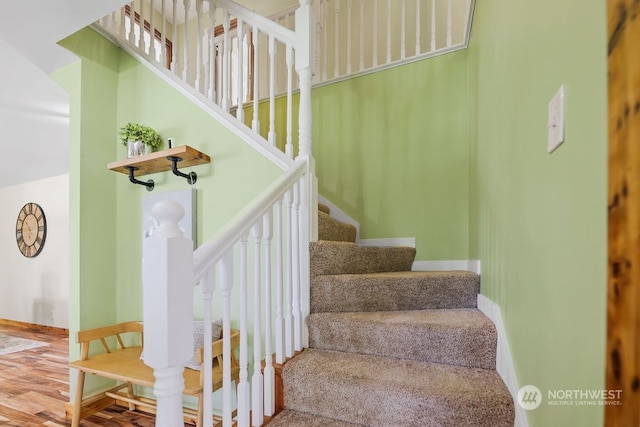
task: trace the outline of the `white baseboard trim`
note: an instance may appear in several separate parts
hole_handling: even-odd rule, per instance
[[[359,245],[364,246],[370,246],[393,247],[410,247],[415,248],[415,237],[408,237],[404,238],[388,238],[366,239],[360,239],[358,242]]]
[[[438,261],[414,261],[412,268],[413,271],[450,271],[457,270],[470,271],[480,275],[480,260],[440,260]]]
[[[490,319],[495,325],[497,332],[497,346],[496,369],[506,385],[514,400],[515,410],[515,427],[529,427],[526,412],[517,402],[517,395],[520,387],[518,383],[512,358],[499,305],[489,299],[481,294],[479,294],[477,300],[478,309]]]

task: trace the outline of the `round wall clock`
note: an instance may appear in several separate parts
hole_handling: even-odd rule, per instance
[[[19,250],[24,256],[29,258],[37,256],[43,249],[46,237],[47,229],[46,217],[41,207],[35,203],[28,203],[23,206],[18,215],[16,225],[16,240]]]

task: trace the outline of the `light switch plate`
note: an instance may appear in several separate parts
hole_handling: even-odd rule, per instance
[[[547,125],[548,131],[548,143],[547,145],[548,153],[552,153],[558,146],[564,142],[564,115],[565,93],[564,85],[561,85],[559,89],[550,101],[548,105],[548,121]]]

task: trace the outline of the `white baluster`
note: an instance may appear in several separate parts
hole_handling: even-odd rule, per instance
[[[315,49],[315,53],[314,70],[317,70],[318,72],[313,75],[317,79],[314,81],[318,81],[320,77],[320,72],[319,72],[321,66],[320,61],[321,61],[320,56],[320,52],[322,51],[321,44],[321,34],[322,28],[319,19],[316,23],[315,28],[316,33],[315,36],[315,42],[316,44]]]
[[[421,0],[416,0],[416,33],[415,54],[416,56],[420,55],[421,51],[421,32],[420,25],[421,27],[420,8]]]
[[[274,35],[269,35],[268,42],[269,68],[269,123],[268,140],[274,147],[276,144],[275,119],[275,82],[276,78],[275,41]]]
[[[431,0],[432,7],[431,14],[431,52],[435,51],[436,49],[436,0]]]
[[[273,357],[271,345],[272,338],[272,318],[271,265],[271,245],[272,235],[271,212],[266,212],[263,218],[263,231],[264,261],[264,288],[265,292],[264,299],[265,316],[264,314],[265,344],[264,392],[264,416],[273,416],[275,409],[275,371],[273,365]]]
[[[131,44],[135,46],[136,44],[134,28],[135,24],[135,11],[134,7],[135,3],[133,0],[129,5],[129,23],[130,23],[128,36],[127,39]]]
[[[184,387],[183,373],[185,364],[189,359],[193,350],[193,284],[191,280],[193,276],[193,242],[184,236],[178,225],[184,214],[184,210],[180,204],[170,201],[163,201],[153,205],[152,214],[159,222],[159,229],[143,243],[143,319],[145,327],[145,345],[144,362],[154,369],[155,382],[154,391],[157,402],[157,426],[174,426],[182,424],[182,394]]]
[[[361,72],[364,68],[364,1],[366,0],[360,0],[360,64],[359,69]]]
[[[150,38],[149,54],[150,58],[155,61],[156,58],[155,53],[155,39],[154,16],[154,0],[150,0],[149,26]]]
[[[252,425],[256,427],[262,425],[264,416],[263,404],[264,402],[263,388],[264,386],[263,377],[260,369],[262,357],[262,352],[261,333],[262,329],[261,320],[261,307],[262,303],[261,294],[261,249],[262,227],[262,220],[252,226],[251,232],[254,242],[254,251],[253,255],[254,261],[254,296],[253,315],[254,319],[253,338],[254,366],[251,384],[252,396],[252,410],[251,415],[252,421]]]
[[[208,78],[209,82],[208,93],[208,98],[215,103],[216,101],[215,79],[216,61],[215,33],[216,19],[216,6],[211,2],[209,2],[209,19],[210,23],[209,36],[209,63]]]
[[[248,237],[246,234],[241,237],[240,246],[240,333],[239,382],[237,390],[238,398],[238,427],[248,427],[250,418],[250,387],[248,381],[248,354],[247,341],[248,337],[247,316],[247,243]]]
[[[352,0],[347,0],[347,62],[346,73],[351,74],[352,67],[351,62],[352,64]]]
[[[124,39],[129,40],[128,35],[126,32],[126,6],[123,6],[119,18],[120,18],[119,29],[119,35],[123,37]]]
[[[302,351],[301,341],[302,333],[302,321],[300,299],[300,249],[299,242],[300,236],[299,221],[300,209],[299,184],[297,181],[293,186],[292,221],[291,230],[292,228],[292,263],[293,267],[292,272],[293,281],[292,286],[292,294],[293,302],[292,311],[294,326],[293,330],[294,336],[294,347],[295,351]]]
[[[177,43],[173,43],[172,60],[170,68],[172,73],[178,75],[177,65],[178,53],[178,48]],[[176,42],[175,38],[177,35],[177,19],[174,18],[177,17],[177,0],[173,0],[173,11],[172,9],[173,25],[172,34]]]
[[[160,61],[163,67],[167,67],[167,60],[166,37],[166,8],[165,1],[161,0],[161,54]]]
[[[231,333],[230,329],[231,303],[231,292],[233,285],[233,248],[227,252],[219,263],[220,277],[220,288],[222,293],[223,303],[223,329],[222,333],[223,337],[223,427],[232,427],[233,422],[232,417],[232,401],[231,394],[232,390],[231,383]],[[238,399],[240,397],[238,392]]]
[[[452,44],[452,0],[447,0],[447,47],[450,47]]]
[[[236,104],[237,108],[236,113],[236,118],[242,123],[244,123],[244,108],[243,104],[244,100],[243,98],[244,86],[244,68],[243,64],[244,56],[244,49],[245,45],[244,40],[245,35],[243,19],[237,18],[237,39],[238,47],[237,56],[238,58],[237,63],[236,88],[237,92],[236,97]]]
[[[252,130],[257,133],[260,133],[259,108],[259,44],[260,34],[256,25],[253,28],[253,35],[254,53],[253,60],[254,64],[253,75],[253,111]]]
[[[287,118],[287,133],[286,138],[285,153],[290,158],[294,158],[293,135],[293,103],[292,99],[293,85],[293,52],[291,46],[287,44],[286,49],[287,83],[287,112],[286,110]]]
[[[400,51],[401,59],[404,59],[406,56],[406,6],[405,1],[407,0],[402,0],[401,5],[401,47]]]
[[[335,14],[335,28],[334,51],[334,78],[339,76],[339,62],[340,44],[339,46],[340,22],[339,16],[340,10],[340,0],[334,0],[335,2],[334,8]]]
[[[327,4],[328,0],[322,0],[321,6],[322,20],[323,42],[323,56],[322,77],[322,81],[327,81],[328,54],[328,41],[327,18],[327,12],[328,6]]]
[[[391,62],[391,0],[387,0],[387,43],[386,62],[387,64]]]
[[[300,270],[307,273],[300,275],[300,296],[302,327],[302,347],[309,347],[308,331],[304,319],[306,319],[310,312],[310,276],[308,272],[310,271],[310,260],[309,245],[311,240],[317,240],[317,208],[318,204],[315,186],[315,181],[311,170],[300,177],[300,246],[299,250],[300,258]]]
[[[145,22],[144,15],[144,4],[145,2],[141,0],[140,2],[139,19],[139,26],[140,30],[138,36],[138,47],[140,51],[146,53],[146,47],[144,39],[145,28],[144,23]],[[134,16],[134,20],[132,23],[135,21],[135,13]]]
[[[285,193],[284,201],[285,215],[285,222],[288,228],[287,237],[288,243],[285,254],[286,269],[285,306],[284,312],[285,334],[285,353],[286,357],[293,357],[294,346],[293,335],[293,314],[292,310],[293,304],[293,262],[292,258],[293,254],[292,247],[293,247],[292,236],[292,198],[291,189]]]
[[[284,230],[282,220],[282,199],[275,203],[274,213],[275,217],[276,257],[276,318],[275,322],[276,348],[276,363],[281,364],[284,362],[285,353],[284,326],[284,313],[283,315],[284,294],[283,290],[284,286],[284,277],[283,270],[285,261],[283,254],[283,236]]]
[[[184,25],[183,23],[184,31],[184,40],[183,63],[183,73],[182,78],[186,83],[188,79],[189,59],[189,31],[188,27],[189,19],[189,12],[191,3],[190,0],[183,0],[184,8]]]
[[[378,63],[378,0],[373,0],[374,5],[373,20],[373,50],[372,67],[376,67]]]
[[[230,16],[228,11],[224,10],[223,15],[223,32],[224,30],[222,47],[222,97],[221,106],[225,111],[229,111],[230,104],[229,99],[229,94],[231,82],[230,63],[231,50],[229,30],[230,30]]]
[[[197,33],[196,38],[196,74],[194,84],[195,89],[200,93],[202,92],[202,85],[201,87],[202,79],[201,73],[202,65],[202,33],[203,35],[202,26],[202,6],[203,0],[196,0],[196,29]]]
[[[215,289],[215,270],[212,268],[204,277],[201,283],[201,289],[203,301],[204,319],[203,318],[204,330],[203,359],[207,361],[212,360],[212,316],[211,312],[212,296]],[[211,427],[213,419],[212,406],[212,395],[213,391],[212,382],[212,367],[211,363],[205,363],[203,375],[204,380],[203,387],[203,413],[204,427]],[[200,344],[194,342],[194,346]]]

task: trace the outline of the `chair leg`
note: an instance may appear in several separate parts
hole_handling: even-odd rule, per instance
[[[131,399],[133,399],[135,397],[133,389],[133,385],[131,382],[127,382],[127,396]],[[136,405],[133,403],[129,403],[128,408],[129,406],[129,410],[133,410],[132,411],[136,409]]]
[[[85,379],[85,371],[79,371],[78,374],[76,390],[75,399],[73,410],[71,427],[78,427],[79,425],[82,408],[83,395],[83,391]]]
[[[203,425],[203,392],[199,392],[201,393],[198,393],[198,407],[197,422],[196,427],[202,427]]]

